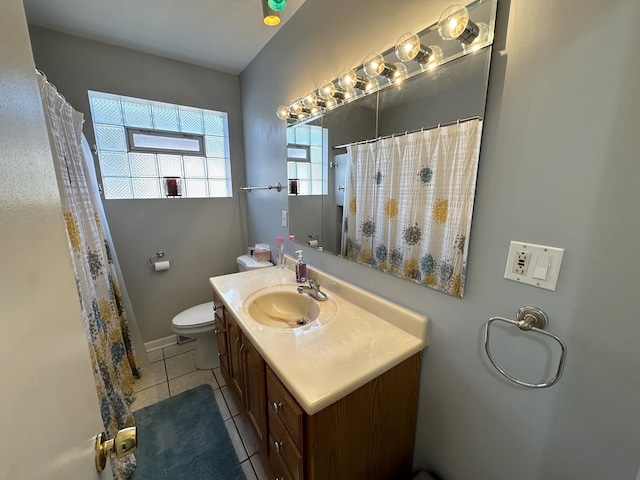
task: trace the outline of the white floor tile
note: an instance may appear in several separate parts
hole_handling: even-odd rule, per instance
[[[231,414],[228,408],[225,400],[220,389],[214,390],[214,396],[218,406],[223,421],[225,421],[232,418]]]
[[[226,386],[221,387],[221,390],[227,403],[230,412],[232,416],[239,415],[240,411],[230,390],[228,385],[224,385]]]
[[[248,422],[246,421],[242,415],[239,415],[233,418],[246,450],[249,456],[253,455],[258,452],[260,446],[259,441]]]
[[[146,389],[139,392],[135,393],[136,398],[131,406],[131,410],[135,411],[163,400],[169,398],[169,392],[167,382],[165,382]]]
[[[169,358],[165,358],[165,362],[166,366],[168,379],[171,379],[192,372],[196,370],[195,363],[195,349]]]
[[[164,361],[161,360],[150,364],[142,370],[142,377],[134,381],[134,391],[136,392],[167,381]]]
[[[256,454],[252,456],[251,455],[250,460],[254,469],[257,479],[258,480],[271,480],[271,478],[267,476],[267,471],[259,455]]]
[[[196,346],[196,341],[190,341],[192,342],[185,343],[178,345],[179,344],[169,346],[163,348],[164,353],[164,357],[167,358],[175,356],[192,350],[195,350]]]
[[[219,388],[211,370],[198,370],[169,380],[169,387],[171,396],[174,396],[182,392],[203,384],[210,384],[213,390],[215,390]]]
[[[221,372],[221,368],[213,368],[213,373],[216,379],[219,386],[221,387],[227,384]]]
[[[226,428],[228,432],[233,446],[237,456],[240,463],[245,461],[248,457],[233,419],[230,419],[224,422]]]
[[[247,480],[257,480],[252,464],[249,460],[246,460],[240,464]]]
[[[163,349],[159,349],[149,352],[147,352],[149,363],[153,363],[164,359],[163,353]]]

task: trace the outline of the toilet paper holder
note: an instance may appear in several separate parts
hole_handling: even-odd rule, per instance
[[[155,262],[159,259],[164,257],[164,255],[165,255],[163,251],[159,251],[157,252],[149,258],[149,263],[153,266],[155,266]]]

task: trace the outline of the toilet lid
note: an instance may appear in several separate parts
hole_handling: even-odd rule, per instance
[[[173,318],[172,323],[173,325],[181,327],[198,327],[214,323],[214,311],[213,302],[201,304],[190,308],[178,314]]]

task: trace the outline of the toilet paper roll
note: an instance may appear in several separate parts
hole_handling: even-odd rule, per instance
[[[170,261],[158,261],[154,263],[155,272],[156,271],[161,271],[168,270],[170,267]]]
[[[310,240],[309,242],[308,240],[308,245],[313,247],[317,247],[318,245],[318,240]]]

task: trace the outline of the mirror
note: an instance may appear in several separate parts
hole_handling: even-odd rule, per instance
[[[319,117],[306,122],[299,122],[287,128],[287,140],[290,146],[305,146],[305,142],[313,136],[322,139],[321,150],[305,167],[303,162],[288,155],[289,179],[298,179],[297,194],[289,192],[290,234],[295,235],[297,243],[314,247],[325,252],[346,257],[343,219],[345,212],[345,189],[348,183],[348,169],[349,159],[345,145],[375,140],[381,137],[399,135],[475,117],[484,117],[491,52],[491,45],[479,50],[459,55],[430,71],[410,73],[404,81],[359,98],[338,108],[325,112]],[[493,19],[495,15],[495,2],[477,6],[472,12],[472,16]],[[433,25],[420,40],[429,45],[437,43],[431,38],[438,35]],[[397,59],[391,50],[385,53],[385,60]],[[306,144],[311,155],[311,150],[319,145]],[[314,194],[309,194],[315,183]]]

